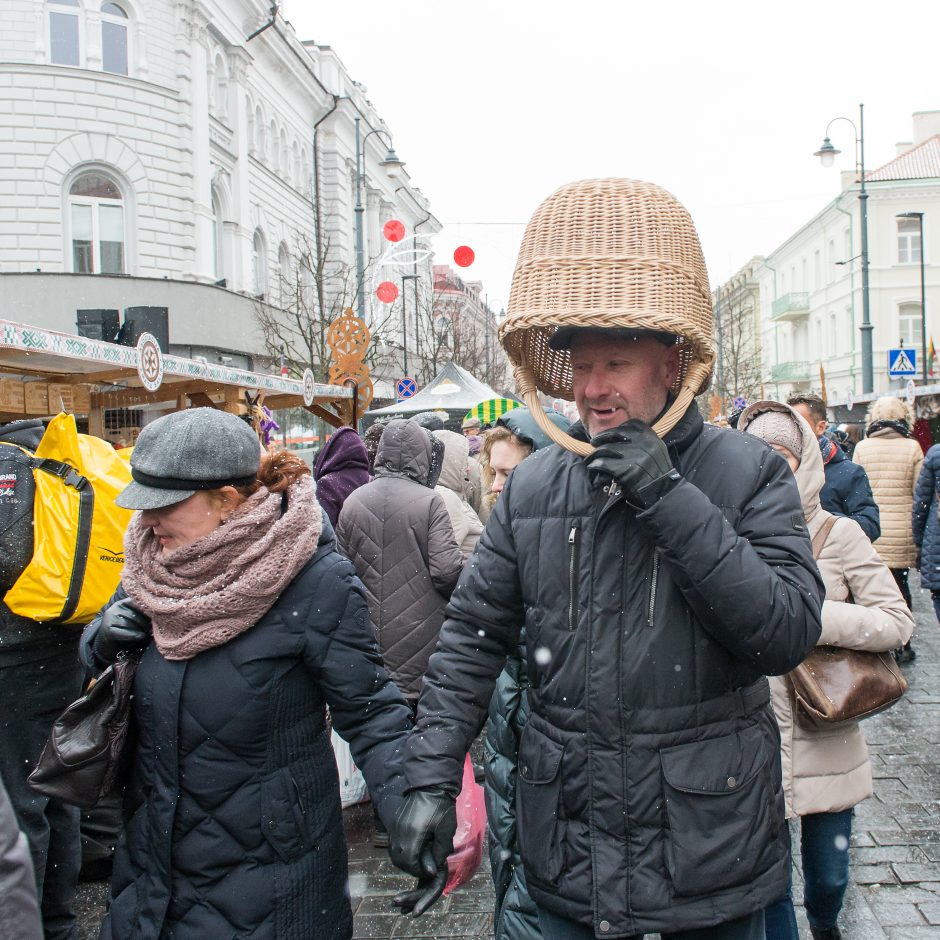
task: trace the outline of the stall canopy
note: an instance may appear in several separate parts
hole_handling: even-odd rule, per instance
[[[369,411],[362,419],[365,426],[377,419],[390,418],[406,418],[425,411],[439,411],[447,413],[446,427],[459,431],[463,417],[469,410],[482,401],[499,397],[493,389],[456,364],[448,362],[427,386],[412,397],[386,407]]]
[[[0,421],[55,415],[60,410],[88,416],[90,433],[103,437],[103,410],[160,404],[172,410],[201,405],[241,413],[247,400],[272,408],[304,407],[335,426],[356,423],[354,388],[316,383],[308,370],[303,381],[224,367],[162,353],[155,339],[146,333],[135,348],[0,320]]]

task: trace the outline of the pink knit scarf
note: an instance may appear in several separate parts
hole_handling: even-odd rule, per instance
[[[282,513],[282,494],[273,494],[263,487],[249,498],[212,532],[173,551],[163,551],[151,529],[140,524],[140,514],[134,515],[125,536],[125,561],[121,582],[133,603],[152,619],[155,644],[166,660],[187,660],[208,649],[221,645],[253,627],[276,601],[280,594],[315,552],[323,523],[312,477],[306,475],[287,489],[287,509]]]

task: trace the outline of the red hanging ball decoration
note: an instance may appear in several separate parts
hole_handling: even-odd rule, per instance
[[[454,262],[461,267],[467,267],[473,264],[475,257],[475,252],[468,246],[464,245],[456,248],[453,254]]]
[[[405,237],[405,227],[403,223],[396,219],[388,220],[384,225],[383,230],[384,237],[391,242],[399,242]]]
[[[393,303],[397,298],[399,294],[399,290],[396,284],[390,281],[383,281],[376,287],[376,295],[381,302],[388,304]]]

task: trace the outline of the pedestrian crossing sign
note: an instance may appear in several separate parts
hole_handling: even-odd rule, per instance
[[[903,348],[891,349],[888,354],[888,371],[889,377],[893,377],[911,376],[916,375],[916,348]]]

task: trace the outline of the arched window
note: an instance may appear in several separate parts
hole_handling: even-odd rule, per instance
[[[278,168],[281,176],[286,182],[290,182],[290,163],[288,143],[286,132],[282,129],[280,133],[280,148],[278,164]]]
[[[286,308],[291,305],[293,299],[292,294],[292,288],[291,265],[290,254],[286,243],[282,242],[279,247],[278,252],[278,271],[280,304],[282,308]]]
[[[839,355],[838,340],[838,333],[837,318],[835,312],[829,313],[829,351],[831,355]]]
[[[291,182],[294,187],[298,190],[303,190],[303,182],[302,169],[299,144],[294,140],[292,147]]]
[[[71,247],[71,270],[76,273],[125,274],[125,209],[123,196],[118,184],[101,170],[90,170],[79,175],[70,186],[68,195],[69,223]]]
[[[265,137],[265,125],[261,107],[258,105],[255,111],[255,136],[254,145],[257,158],[263,160],[265,151],[264,139]]]
[[[211,201],[212,217],[213,272],[217,281],[225,278],[224,267],[224,225],[222,205],[218,192],[213,188]]]
[[[267,142],[267,150],[264,157],[269,161],[270,167],[276,170],[277,166],[278,155],[279,135],[275,121],[272,119],[269,126],[269,138]]]
[[[214,59],[212,71],[212,95],[211,106],[218,118],[223,121],[227,117],[228,91],[228,71],[224,57],[219,52]]]
[[[267,261],[265,240],[260,228],[255,230],[253,237],[252,254],[252,293],[263,300],[266,291],[267,281]]]
[[[49,0],[49,38],[50,60],[53,64],[78,67],[81,63],[80,28],[80,7],[79,0]]]
[[[101,29],[102,67],[104,71],[128,76],[128,15],[123,7],[113,2],[104,2],[101,6]]]

